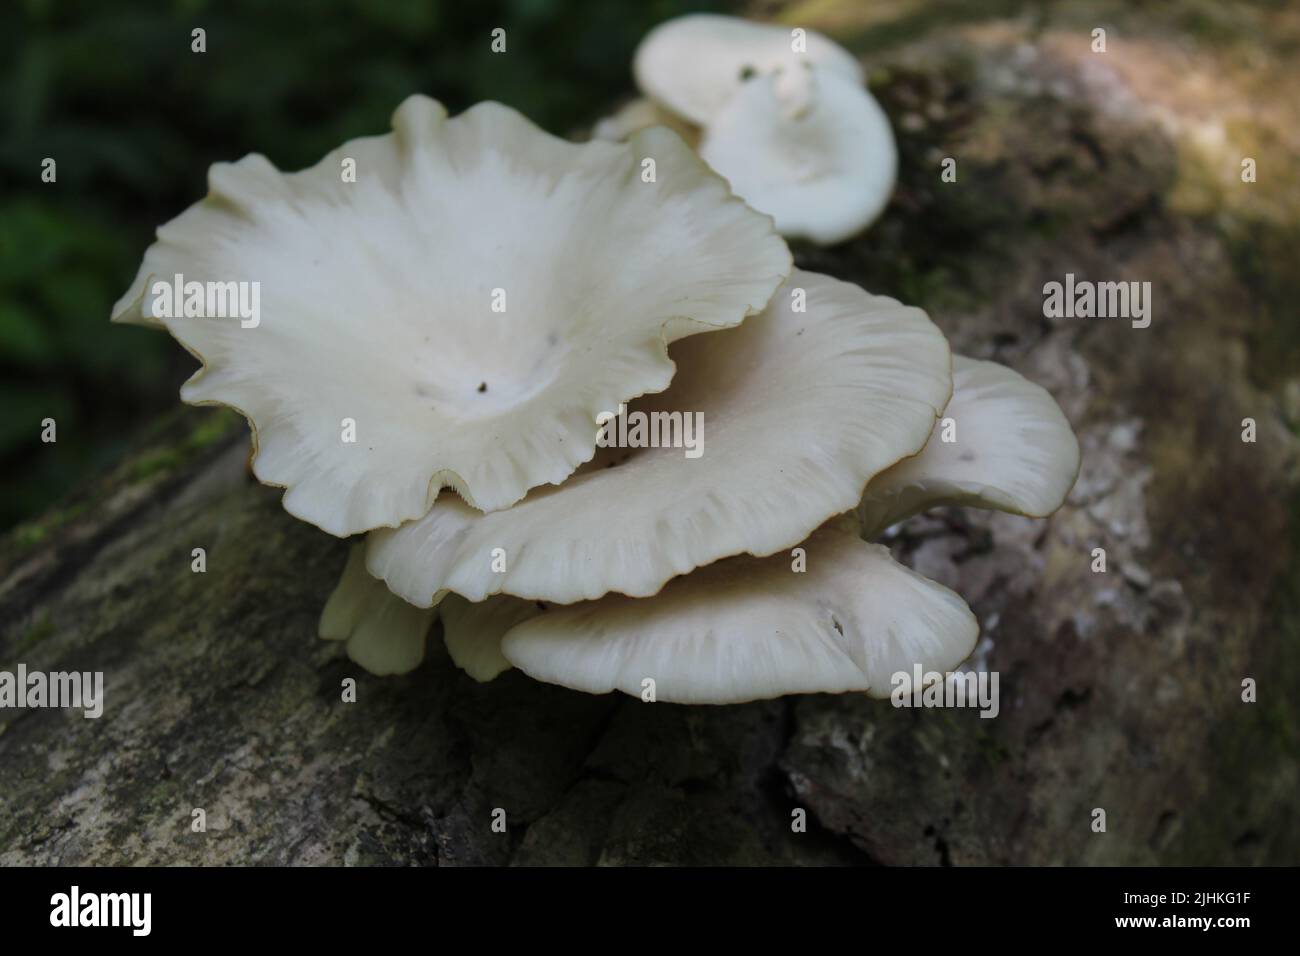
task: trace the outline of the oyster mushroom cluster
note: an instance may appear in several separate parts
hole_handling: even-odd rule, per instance
[[[753,210],[672,130],[649,126],[618,142],[569,143],[549,136],[510,108],[486,102],[452,118],[437,102],[417,95],[398,107],[391,134],[349,141],[304,172],[282,173],[257,154],[210,170],[208,196],[161,228],[113,319],[164,327],[203,364],[181,391],[185,402],[235,407],[251,423],[256,478],[284,488],[284,508],[336,537],[358,536],[319,629],[375,674],[405,673],[421,663],[435,618],[454,662],[479,681],[515,666],[535,678],[594,693],[653,689],[656,700],[725,704],[798,692],[890,693],[895,674],[954,669],[974,648],[978,623],[958,595],[900,565],[873,538],[905,516],[947,502],[1045,516],[1061,504],[1078,470],[1078,445],[1061,411],[1043,390],[1002,366],[954,356],[925,312],[833,278],[797,269],[771,218]],[[260,283],[261,320],[155,307],[163,284],[200,288],[246,281]]]
[[[642,96],[596,126],[592,135],[616,141],[650,125],[668,125],[697,147],[701,155],[753,208],[772,216],[783,235],[829,245],[856,235],[877,217],[886,204],[896,179],[897,149],[885,112],[863,86],[863,72],[855,57],[816,31],[756,23],[722,15],[692,14],[668,21],[651,31],[636,50],[633,72]]]

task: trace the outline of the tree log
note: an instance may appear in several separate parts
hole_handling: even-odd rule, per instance
[[[907,20],[862,36],[873,85],[900,133],[901,182],[888,214],[860,239],[833,249],[796,248],[798,263],[926,307],[960,352],[1005,362],[1052,390],[1076,428],[1085,453],[1081,478],[1066,507],[1046,522],[956,509],[911,520],[890,541],[903,561],[963,594],[983,624],[977,663],[1000,674],[1001,711],[905,710],[857,695],[795,697],[731,707],[690,707],[571,692],[511,672],[480,686],[450,664],[435,626],[427,661],[409,677],[374,679],[316,636],[317,617],[344,563],[348,545],[290,517],[247,473],[248,430],[231,412],[182,408],[157,425],[121,465],[0,544],[0,669],[104,671],[106,703],[100,720],[60,710],[0,710],[0,864],[1142,864],[1294,863],[1300,856],[1296,806],[1300,716],[1300,480],[1297,476],[1300,383],[1294,317],[1300,208],[1279,186],[1237,182],[1238,154],[1267,156],[1269,115],[1290,116],[1279,64],[1234,69],[1229,53],[1206,49],[1189,61],[1174,23],[1093,54],[1084,26],[1015,20],[940,24]],[[1142,330],[1121,319],[1044,318],[1042,285],[1066,276],[1151,282],[1154,321]],[[1195,151],[1196,129],[1225,122],[1240,142]],[[1244,100],[1254,126],[1232,125],[1231,104]],[[1216,92],[1208,104],[1193,91],[1209,72]],[[941,181],[942,158],[956,157],[957,182]],[[206,572],[192,571],[192,548],[206,549]],[[357,679],[357,702],[342,701],[344,679]],[[1244,679],[1257,681],[1258,702],[1242,701]],[[1256,442],[1242,441],[1244,418],[1257,422]],[[1106,549],[1106,572],[1093,571],[1095,548]],[[506,811],[505,833],[492,829],[494,809]],[[807,811],[807,833],[791,826],[797,809]],[[1279,148],[1294,148],[1293,116]]]

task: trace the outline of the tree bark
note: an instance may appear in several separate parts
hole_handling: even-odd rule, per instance
[[[1070,503],[1047,522],[958,510],[912,520],[891,541],[904,561],[963,594],[983,624],[977,661],[1000,675],[1001,711],[901,710],[857,695],[797,697],[730,707],[688,707],[574,693],[511,673],[479,686],[450,664],[435,627],[427,662],[406,678],[372,678],[315,635],[318,614],[344,563],[348,545],[290,517],[247,473],[248,430],[229,413],[183,408],[160,423],[133,454],[54,511],[0,541],[0,669],[104,671],[107,704],[100,720],[54,710],[0,711],[0,864],[239,864],[1294,863],[1300,856],[1296,809],[1300,671],[1300,487],[1296,467],[1300,402],[1293,260],[1300,214],[1281,186],[1237,182],[1238,152],[1282,150],[1269,175],[1280,179],[1298,125],[1266,66],[1235,71],[1220,50],[1187,62],[1176,22],[1093,55],[1084,26],[1015,20],[963,24],[910,20],[862,36],[875,88],[900,133],[901,181],[888,215],[858,240],[830,250],[797,247],[798,263],[926,307],[960,352],[1003,361],[1051,389],[1077,429],[1085,456]],[[1066,276],[1151,282],[1154,321],[1142,330],[1121,319],[1044,319],[1042,285]],[[1238,125],[1222,154],[1191,151],[1196,126],[1222,117],[1242,97],[1256,127]],[[1191,91],[1207,71],[1224,102],[1197,100]],[[957,182],[941,181],[942,158],[957,158]],[[1258,702],[1242,701],[1244,679],[1258,681]],[[206,549],[206,573],[192,571],[192,549]],[[357,702],[342,701],[344,679],[357,679]],[[1257,441],[1242,441],[1243,418],[1257,422]],[[1106,549],[1106,572],[1093,572],[1094,548]],[[798,809],[808,812],[807,833],[791,826]],[[506,832],[492,829],[494,809],[505,810]],[[201,807],[207,832],[191,829]]]

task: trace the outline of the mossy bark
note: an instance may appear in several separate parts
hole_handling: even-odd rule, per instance
[[[1235,151],[1295,157],[1263,126],[1218,153],[1190,150],[1185,139],[1210,120],[1181,96],[1199,68],[1248,99],[1252,116],[1289,115],[1284,82],[1262,93],[1258,65],[1234,73],[1231,48],[1185,61],[1186,22],[1163,22],[1146,33],[1118,7],[1101,7],[1121,25],[1109,54],[1091,54],[1085,26],[1046,15],[954,23],[941,18],[861,26],[874,87],[899,129],[903,178],[887,216],[860,240],[830,250],[797,249],[799,263],[927,307],[959,351],[1008,363],[1053,391],[1079,432],[1085,456],[1079,485],[1067,506],[1048,522],[962,511],[913,521],[892,542],[904,560],[964,594],[984,625],[978,661],[1001,674],[1001,715],[985,721],[972,711],[905,711],[855,695],[802,697],[723,708],[692,708],[573,693],[510,673],[481,686],[457,672],[434,636],[427,663],[407,678],[373,679],[315,636],[317,615],[345,560],[347,545],[293,519],[247,474],[247,431],[226,413],[187,409],[168,417],[130,458],[57,510],[0,542],[0,666],[105,672],[107,701],[101,720],[53,711],[0,711],[0,863],[1294,863],[1300,855],[1296,808],[1300,713],[1300,486],[1296,464],[1299,380],[1292,263],[1300,211],[1266,182],[1235,182]],[[1147,330],[1119,320],[1044,319],[1041,286],[1064,276],[1151,281],[1155,313]],[[1296,18],[1260,6],[1261,29],[1283,50]],[[958,182],[941,182],[940,159],[958,158]],[[1242,702],[1243,679],[1258,681],[1258,703]],[[190,570],[195,547],[207,550],[206,573]],[[1107,572],[1090,570],[1096,547],[1107,549]],[[356,703],[341,700],[344,679],[357,679]],[[1257,441],[1240,440],[1246,417],[1257,421]],[[207,832],[192,831],[194,809],[206,811]],[[791,828],[796,810],[808,811],[807,833]],[[1106,810],[1106,832],[1093,830],[1095,808]],[[493,830],[494,809],[505,810],[506,832]]]

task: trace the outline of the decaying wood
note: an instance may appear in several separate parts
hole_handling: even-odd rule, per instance
[[[121,466],[0,545],[0,666],[105,672],[107,701],[101,720],[52,710],[0,711],[0,864],[33,863],[922,863],[1294,863],[1300,855],[1296,805],[1300,709],[1297,437],[1300,369],[1276,370],[1276,323],[1295,318],[1284,258],[1268,252],[1300,222],[1295,207],[1242,193],[1249,188],[1186,147],[1187,126],[1207,120],[1180,97],[1189,70],[1173,40],[1145,37],[1141,60],[1089,57],[1085,29],[1010,22],[930,27],[870,56],[876,89],[899,128],[903,177],[890,213],[862,239],[832,250],[798,249],[799,263],[926,306],[960,352],[1005,361],[1054,391],[1084,445],[1084,468],[1071,502],[1049,522],[957,511],[912,521],[894,542],[904,560],[966,596],[985,629],[976,656],[1001,675],[1001,713],[902,710],[855,695],[802,697],[721,708],[693,708],[574,693],[511,674],[479,686],[453,668],[435,635],[426,665],[403,679],[373,679],[314,636],[318,613],[344,562],[347,545],[293,519],[247,474],[244,424],[213,410],[179,409]],[[1042,317],[1042,285],[1067,274],[1153,282],[1153,324]],[[1287,108],[1281,84],[1255,96],[1253,116]],[[943,156],[958,158],[958,183],[939,181]],[[1258,681],[1258,703],[1242,702],[1242,679]],[[808,811],[808,833],[792,832],[792,810]],[[1242,443],[1241,420],[1256,419],[1258,441]],[[1214,79],[1231,94],[1240,77],[1225,68]],[[207,572],[191,571],[193,548],[206,548]],[[1107,573],[1091,572],[1096,547],[1107,550]],[[346,677],[359,683],[356,703],[340,699]],[[191,831],[193,809],[206,810],[207,832]],[[506,810],[507,832],[492,831],[493,808]],[[1092,831],[1093,809],[1106,810],[1107,832]]]

